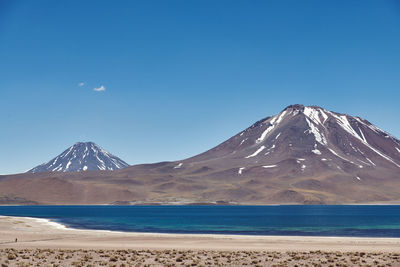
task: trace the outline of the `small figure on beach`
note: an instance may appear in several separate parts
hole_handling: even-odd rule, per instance
[[[18,241],[16,237],[15,240],[16,243]]]

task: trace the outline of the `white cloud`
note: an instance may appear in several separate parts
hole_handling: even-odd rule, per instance
[[[106,89],[102,84],[101,86],[93,89],[93,90],[98,92],[103,91],[107,90]]]
[[[78,85],[80,87],[84,86],[85,84],[85,82],[79,82]]]

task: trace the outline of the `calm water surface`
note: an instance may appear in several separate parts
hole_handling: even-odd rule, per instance
[[[0,215],[33,217],[50,219],[70,227],[82,229],[91,229],[114,230],[131,232],[184,233],[233,234],[258,235],[291,235],[314,236],[348,236],[371,237],[400,237],[400,206],[381,205],[377,206],[362,206],[309,205],[305,206],[0,206]]]

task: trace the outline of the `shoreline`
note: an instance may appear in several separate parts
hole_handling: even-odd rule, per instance
[[[324,251],[332,252],[336,251],[349,252],[355,251],[376,252],[399,252],[400,238],[340,237],[292,236],[264,236],[240,235],[194,234],[151,233],[129,232],[123,232],[104,230],[90,230],[69,228],[62,224],[46,219],[41,218],[0,216],[0,248],[43,248],[76,249],[148,249],[163,250],[167,249],[231,251],[238,251],[242,250],[251,251]],[[14,242],[15,238],[18,238],[18,242]]]
[[[17,216],[12,216],[0,215],[0,220],[6,218],[13,218],[17,219],[32,220],[44,225],[47,225],[56,229],[68,231],[79,231],[97,233],[124,234],[129,234],[137,236],[171,237],[195,237],[218,238],[241,239],[251,239],[280,238],[293,238],[297,239],[304,238],[315,238],[338,239],[376,239],[399,240],[400,242],[400,237],[380,237],[358,236],[326,236],[308,235],[256,235],[234,234],[204,233],[171,233],[149,232],[120,231],[116,230],[96,229],[85,229],[70,227],[62,223],[51,220],[51,219],[35,217]]]

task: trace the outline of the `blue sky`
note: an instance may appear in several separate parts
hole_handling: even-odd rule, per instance
[[[77,141],[92,141],[131,164],[145,163],[186,158],[211,148],[242,130],[261,118],[277,113],[290,104],[318,105],[330,110],[360,116],[400,138],[400,5],[398,1],[339,1],[258,1],[254,0],[200,1],[50,1],[0,1],[0,174],[22,172],[50,159]]]

